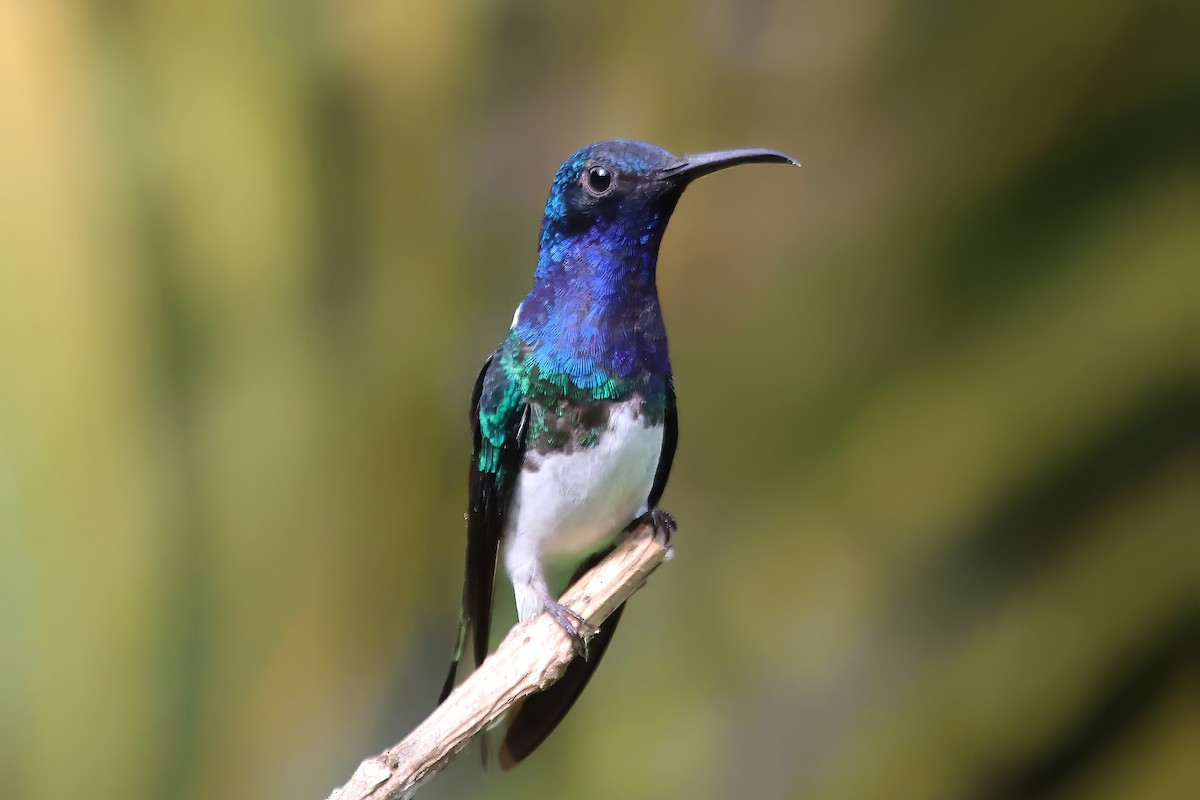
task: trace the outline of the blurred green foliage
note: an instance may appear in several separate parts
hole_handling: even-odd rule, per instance
[[[705,180],[685,196],[664,246],[659,277],[680,393],[682,441],[665,503],[679,518],[678,555],[636,599],[593,687],[544,750],[510,776],[485,776],[466,758],[422,792],[432,797],[1193,798],[1200,776],[1200,3],[1132,0],[614,3],[162,2],[5,2],[0,7],[0,797],[319,798],[431,709],[451,643],[462,565],[467,396],[478,364],[501,336],[530,279],[542,201],[559,160],[585,142],[616,136],[646,138],[679,152],[745,145],[778,147],[802,159],[802,171],[744,168]]]

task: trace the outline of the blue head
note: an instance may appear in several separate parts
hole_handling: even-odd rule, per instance
[[[579,388],[595,389],[638,373],[669,374],[665,335],[656,290],[655,273],[659,247],[669,218],[686,186],[694,179],[726,167],[753,162],[796,163],[786,155],[772,150],[751,149],[678,156],[644,141],[616,140],[595,143],[578,151],[563,163],[553,181],[542,226],[534,286],[520,308],[513,332],[532,352],[540,373],[560,375]]]
[[[629,269],[645,273],[652,280],[659,245],[667,223],[684,188],[697,177],[734,165],[755,162],[795,163],[786,155],[774,151],[755,149],[727,151],[680,157],[652,144],[629,140],[612,140],[594,143],[576,152],[562,164],[555,176],[547,202],[541,235],[536,280],[554,272],[556,266],[575,261],[572,266],[592,266],[604,271],[614,268],[625,277],[637,277],[626,273]]]

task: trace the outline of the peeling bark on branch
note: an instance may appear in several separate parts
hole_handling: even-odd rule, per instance
[[[567,635],[545,614],[513,628],[494,653],[418,726],[405,739],[376,756],[364,760],[349,781],[331,794],[327,800],[399,800],[412,797],[419,785],[450,762],[469,742],[521,698],[552,684],[560,678],[575,654]],[[560,600],[587,620],[589,624],[596,627],[643,585],[648,575],[668,557],[668,551],[652,538],[649,526],[643,526],[632,533],[614,552],[572,586]]]

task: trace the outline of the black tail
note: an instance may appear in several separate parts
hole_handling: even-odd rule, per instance
[[[623,604],[610,615],[590,641],[588,647],[588,660],[576,657],[569,665],[562,678],[546,690],[528,697],[509,711],[504,738],[498,754],[499,767],[504,771],[515,766],[532,753],[554,730],[564,718],[585,688],[598,666],[612,638],[624,608]],[[571,580],[572,585],[586,572],[597,564],[612,551],[611,547],[589,557],[577,570]]]

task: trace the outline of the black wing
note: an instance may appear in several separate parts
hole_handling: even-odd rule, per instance
[[[662,448],[654,479],[647,503],[649,509],[656,509],[666,487],[673,461],[678,440],[678,426],[676,400],[673,376],[667,379],[666,390],[666,400],[664,422],[664,431]]]
[[[519,763],[536,749],[563,720],[592,677],[612,639],[625,606],[621,604],[607,619],[589,642],[589,660],[576,658],[568,666],[561,679],[544,691],[530,696],[510,712],[508,725],[499,754],[499,764],[505,771]],[[647,504],[650,509],[656,508],[667,483],[678,439],[676,401],[673,380],[668,379],[663,444]],[[571,580],[571,585],[615,548],[610,547],[590,556],[577,570]]]
[[[466,565],[458,636],[452,661],[438,703],[443,702],[453,689],[457,671],[469,633],[473,631],[474,660],[476,667],[483,662],[488,650],[496,565],[507,514],[523,459],[529,407],[522,399],[512,403],[516,390],[498,366],[493,370],[494,354],[484,364],[476,381],[472,395],[470,419],[473,436],[473,450],[469,473]],[[484,441],[482,414],[487,414],[502,432],[500,448]],[[481,461],[483,451],[490,448],[495,456],[485,466]]]

